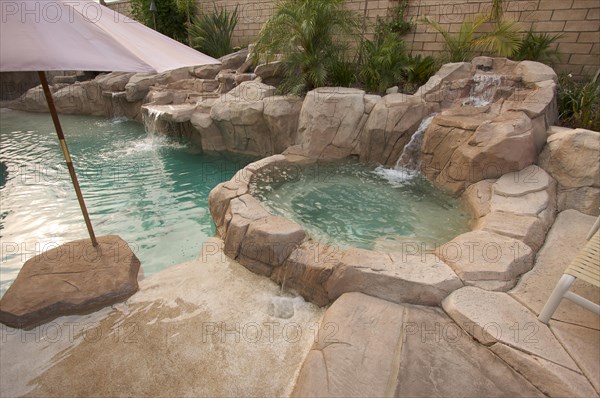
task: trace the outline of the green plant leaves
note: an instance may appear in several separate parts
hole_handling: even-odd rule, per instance
[[[188,33],[190,37],[191,45],[196,49],[214,58],[218,58],[233,52],[232,39],[233,32],[238,22],[238,7],[237,5],[232,13],[223,8],[218,10],[215,4],[213,13],[207,13],[193,18],[192,22],[188,29]]]
[[[268,60],[280,55],[285,65],[286,76],[280,87],[280,91],[295,94],[299,94],[317,87],[325,86],[329,83],[336,84],[334,70],[345,58],[348,42],[354,40],[359,27],[359,20],[353,12],[344,9],[342,0],[285,0],[278,3],[273,15],[263,26],[259,34],[253,54],[256,63],[264,58]]]

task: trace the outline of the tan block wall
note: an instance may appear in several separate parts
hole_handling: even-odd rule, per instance
[[[558,70],[572,73],[577,77],[594,75],[600,66],[600,0],[504,0],[505,17],[518,21],[524,30],[533,26],[537,32],[554,34],[559,32],[564,34],[557,44],[559,50],[562,54],[561,63],[556,66]],[[490,13],[492,0],[409,0],[408,17],[417,23],[413,31],[404,38],[414,52],[426,55],[440,55],[445,48],[440,34],[426,24],[419,22],[427,15],[452,32],[457,32],[465,18],[473,18],[482,13]],[[224,7],[232,11],[238,3],[239,22],[234,35],[234,45],[244,46],[254,41],[262,25],[273,13],[276,1],[272,0],[198,0],[199,10],[212,11],[214,2],[218,7]],[[346,0],[347,8],[355,11],[361,16],[366,16],[367,24],[367,33],[371,33],[377,17],[387,15],[387,9],[396,5],[396,0]],[[110,6],[127,15],[129,8],[127,0],[114,3]]]
[[[600,67],[600,0],[509,0],[504,2],[505,17],[519,22],[525,31],[533,26],[535,32],[552,34],[564,33],[556,45],[561,53],[561,63],[555,66],[558,70],[570,73],[578,77],[585,76],[593,76]],[[489,13],[492,4],[491,0],[446,0],[442,3],[436,0],[410,0],[408,13],[410,20],[419,21],[427,16],[437,21],[446,29],[452,32],[457,32],[465,18],[474,18],[481,13]],[[440,34],[426,24],[418,23],[415,30],[406,36],[405,40],[412,46],[414,52],[430,55],[439,55],[444,48],[443,41]]]
[[[197,0],[199,10],[209,12],[213,10],[213,3],[220,7],[224,7],[231,12],[238,4],[239,21],[233,36],[234,45],[241,46],[245,46],[253,42],[258,34],[262,26],[273,14],[277,2],[273,0],[218,0],[213,2],[213,0]],[[390,5],[395,0],[347,0],[346,3],[347,8],[354,11],[361,17],[366,16],[367,23],[366,29],[368,33],[371,31],[375,21],[378,16],[385,16]]]

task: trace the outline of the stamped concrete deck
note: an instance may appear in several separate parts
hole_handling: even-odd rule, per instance
[[[582,245],[594,218],[569,209],[558,216],[532,268],[509,293],[485,291],[472,286],[459,289],[445,299],[441,308],[394,303],[360,293],[345,293],[326,312],[302,300],[281,295],[280,288],[266,278],[253,274],[221,254],[221,241],[211,240],[205,246],[205,257],[164,271],[141,282],[141,290],[126,302],[85,317],[64,317],[28,332],[1,327],[0,356],[0,396],[290,396],[385,396],[412,397],[597,396],[600,388],[600,318],[564,300],[548,327],[538,322],[536,316],[566,266]],[[578,282],[574,291],[598,301],[600,293]]]

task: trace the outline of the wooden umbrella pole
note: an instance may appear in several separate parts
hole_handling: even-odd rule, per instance
[[[84,200],[75,171],[68,149],[53,99],[48,83],[45,72],[38,72],[39,78],[42,85],[49,109],[61,147],[77,197],[93,246],[97,246],[98,245],[92,225]]]

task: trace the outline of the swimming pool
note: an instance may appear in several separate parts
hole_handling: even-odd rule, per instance
[[[237,171],[256,158],[233,154],[202,153],[189,145],[163,137],[146,134],[142,125],[132,121],[84,116],[61,115],[61,120],[91,218],[97,235],[117,234],[127,241],[141,261],[144,273],[148,275],[167,267],[197,257],[203,240],[214,235],[214,229],[207,205],[208,192],[217,184],[232,177]],[[0,115],[0,160],[2,165],[0,187],[0,230],[1,242],[0,277],[0,295],[10,286],[24,262],[33,256],[67,241],[88,237],[49,114],[27,113],[2,109]]]

